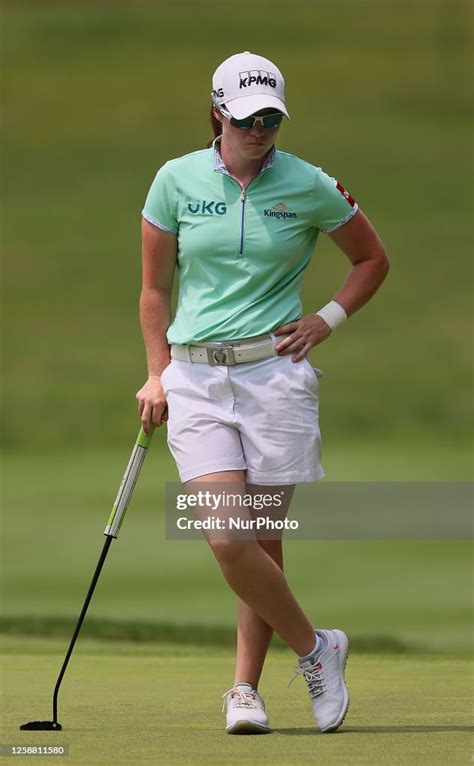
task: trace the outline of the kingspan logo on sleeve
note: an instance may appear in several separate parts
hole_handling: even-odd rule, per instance
[[[288,206],[282,202],[278,202],[273,208],[264,210],[264,217],[271,217],[279,219],[292,219],[297,218],[297,214],[289,211]]]
[[[209,201],[205,200],[196,200],[188,199],[188,202],[187,206],[190,213],[200,215],[206,215],[210,216],[217,215],[224,215],[227,211],[226,203],[222,202],[217,202],[213,200]]]

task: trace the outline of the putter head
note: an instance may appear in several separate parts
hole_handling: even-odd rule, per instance
[[[24,724],[19,728],[22,730],[62,730],[62,727],[60,723],[52,721],[31,721]]]

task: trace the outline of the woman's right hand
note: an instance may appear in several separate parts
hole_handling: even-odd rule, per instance
[[[145,433],[149,434],[151,429],[151,423],[158,427],[164,422],[168,420],[168,411],[166,398],[161,384],[159,376],[149,376],[146,382],[136,395],[138,403],[138,410]]]

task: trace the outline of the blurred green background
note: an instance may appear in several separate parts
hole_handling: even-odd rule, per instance
[[[76,616],[98,555],[101,534],[138,427],[135,397],[147,370],[138,319],[140,276],[139,214],[155,172],[167,159],[204,147],[211,135],[208,119],[211,74],[222,59],[247,48],[275,60],[285,75],[291,121],[283,126],[278,146],[324,168],[348,188],[380,233],[393,267],[378,296],[311,356],[324,371],[320,406],[327,480],[465,480],[471,478],[471,274],[472,156],[470,104],[472,20],[469,2],[294,1],[249,3],[5,3],[2,10],[5,120],[3,131],[3,415],[4,472],[3,535],[4,629],[53,631],[48,619],[71,619]],[[359,646],[466,651],[471,643],[470,545],[458,542],[307,542],[287,544],[287,575],[305,609],[322,625],[342,624]],[[162,427],[155,438],[120,539],[115,545],[91,610],[91,619],[123,621],[122,636],[144,621],[169,628],[230,630],[235,617],[235,602],[205,543],[164,541],[163,486],[177,477]],[[307,313],[326,303],[345,277],[348,261],[323,235],[304,282],[303,304]],[[340,578],[331,578],[335,560]]]

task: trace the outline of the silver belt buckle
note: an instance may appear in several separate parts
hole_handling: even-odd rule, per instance
[[[206,348],[207,353],[208,363],[212,366],[219,365],[223,365],[227,366],[236,364],[233,346],[225,346],[218,348]]]

